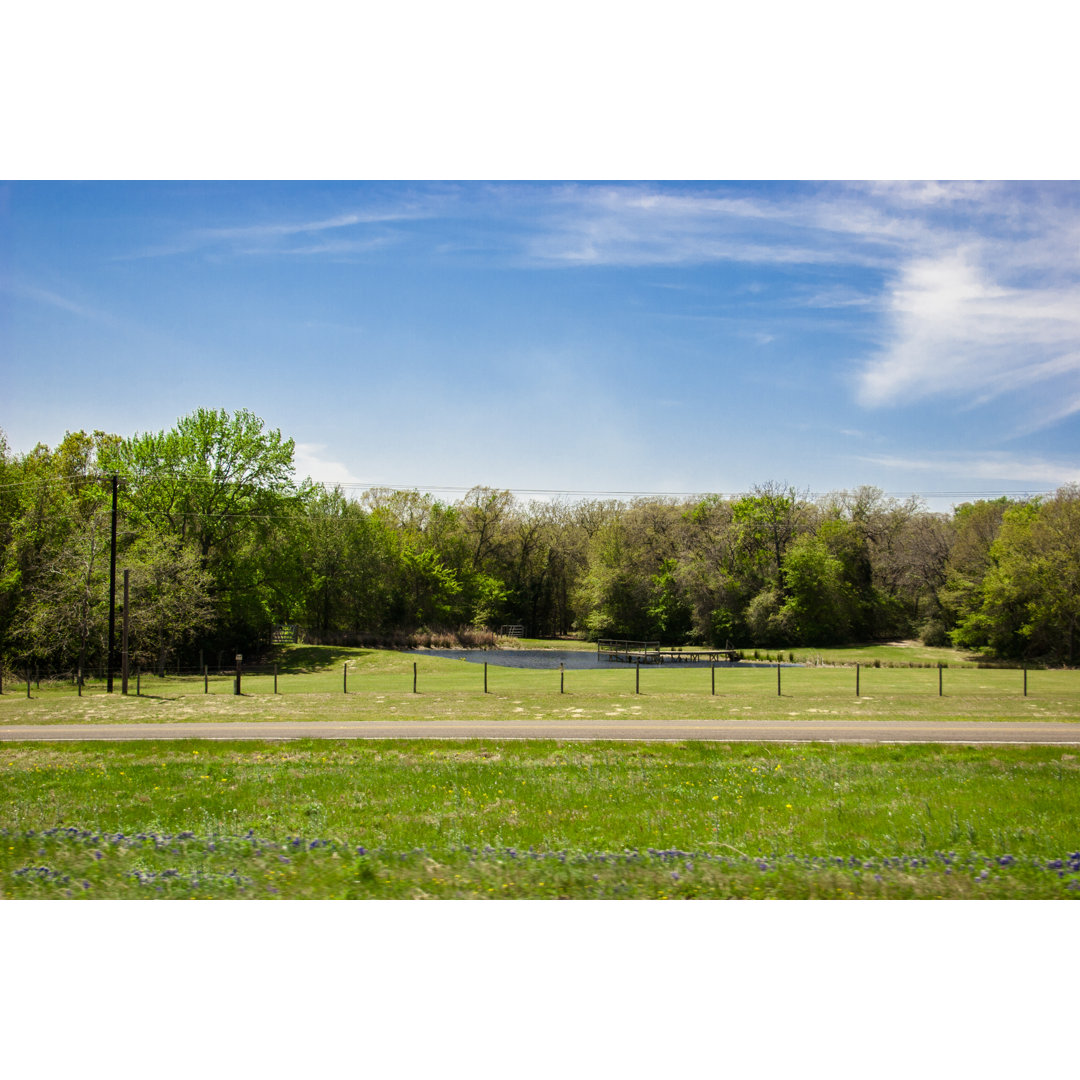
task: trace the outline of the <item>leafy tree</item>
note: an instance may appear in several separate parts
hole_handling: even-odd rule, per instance
[[[501,537],[502,527],[514,510],[514,499],[509,491],[499,491],[484,487],[473,487],[460,502],[459,509],[464,534],[467,539],[471,553],[470,564],[473,571],[478,571],[495,558]]]
[[[646,610],[650,620],[649,636],[665,644],[680,644],[686,640],[692,624],[690,606],[676,576],[677,564],[676,559],[667,559],[661,565],[660,572],[651,577],[652,594]]]
[[[783,597],[784,587],[781,570],[785,551],[800,529],[807,511],[806,505],[793,487],[787,487],[771,482],[753,487],[750,494],[736,501],[732,506],[733,517],[739,531],[738,547],[747,572],[760,584],[770,585]]]
[[[356,634],[381,628],[386,620],[393,584],[399,574],[399,566],[393,550],[392,531],[379,516],[366,512],[359,504],[347,500],[339,488],[329,492],[319,489],[313,493],[297,523],[296,540],[307,576],[302,619],[306,626],[322,640],[332,631],[349,630]]]
[[[983,583],[993,564],[992,547],[1000,532],[1006,511],[1015,504],[1005,497],[994,500],[980,500],[974,503],[966,503],[956,508],[952,523],[953,539],[945,566],[945,580],[938,593],[943,622],[949,629],[958,628],[978,612],[983,604]],[[969,636],[975,623],[971,622],[965,634]]]
[[[179,420],[172,431],[140,435],[120,442],[104,458],[103,465],[124,475],[125,508],[134,521],[148,520],[160,528],[164,526],[183,540],[193,540],[206,563],[225,562],[239,539],[261,528],[281,510],[282,501],[296,498],[293,476],[294,441],[283,439],[279,430],[266,431],[264,422],[245,409],[230,416],[227,411],[200,409]]]
[[[14,483],[2,496],[5,505],[3,571],[0,577],[0,609],[3,619],[1,643],[13,659],[46,661],[57,664],[75,663],[84,668],[101,655],[99,621],[108,597],[95,591],[108,560],[107,490],[95,468],[95,457],[111,438],[98,431],[89,436],[81,432],[67,434],[55,452],[40,444],[20,460],[7,463],[5,470]]]
[[[16,637],[21,640],[24,659],[49,660],[57,664],[73,663],[85,672],[91,659],[100,660],[107,646],[108,608],[108,578],[110,541],[108,516],[100,513],[76,524],[68,534],[63,545],[46,553],[37,566],[33,584],[16,624]]]
[[[776,645],[789,643],[795,640],[796,630],[792,616],[792,609],[784,605],[779,590],[770,586],[760,591],[751,601],[746,610],[745,619],[746,625],[754,643],[764,645]]]
[[[122,504],[127,526],[142,534],[153,532],[171,535],[195,546],[203,566],[212,576],[219,627],[232,635],[249,638],[265,631],[282,605],[275,596],[274,578],[264,565],[264,557],[273,552],[267,542],[276,524],[303,498],[293,482],[293,440],[283,438],[278,430],[266,430],[263,421],[245,409],[235,412],[201,409],[179,420],[172,430],[124,439],[101,455],[104,467],[123,476]]]
[[[453,625],[461,621],[457,599],[461,592],[461,585],[454,570],[444,565],[434,550],[417,550],[407,547],[402,552],[404,594],[407,607],[406,617],[413,626]]]
[[[786,595],[782,611],[784,624],[790,627],[798,641],[803,643],[832,644],[847,640],[850,634],[855,604],[853,590],[845,579],[844,566],[840,558],[833,554],[821,536],[802,535],[792,542],[785,553],[783,567]]]
[[[970,647],[988,646],[999,656],[1036,657],[1076,664],[1080,618],[1080,487],[1074,484],[1060,488],[1053,499],[1011,506],[1004,512],[1000,531],[990,547],[990,566],[981,585],[981,605],[960,623],[953,635],[957,644]]]
[[[156,664],[159,674],[163,675],[167,658],[183,646],[196,640],[199,634],[212,626],[215,612],[211,596],[212,578],[203,567],[197,550],[176,537],[151,535],[139,539],[126,554],[125,561],[131,571],[129,585],[129,656],[138,664],[149,668]]]

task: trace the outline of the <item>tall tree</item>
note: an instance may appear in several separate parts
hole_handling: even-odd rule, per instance
[[[125,439],[101,456],[106,469],[123,475],[122,506],[126,521],[137,533],[166,533],[195,546],[203,566],[212,576],[219,621],[234,636],[250,636],[266,630],[274,617],[274,587],[262,564],[271,549],[265,544],[275,526],[302,497],[293,480],[293,440],[283,438],[279,430],[267,430],[263,421],[247,410],[236,411],[200,409],[178,421],[174,429]]]
[[[1080,632],[1080,486],[1074,484],[1061,487],[1053,498],[1013,506],[1005,511],[998,536],[990,546],[990,566],[981,585],[981,606],[962,621],[953,635],[957,643],[971,647],[989,646],[997,655],[1040,658],[1070,664],[1076,664]]]

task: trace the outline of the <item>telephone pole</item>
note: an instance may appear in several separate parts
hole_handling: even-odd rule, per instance
[[[113,673],[115,661],[115,608],[116,574],[117,505],[118,475],[113,473],[112,480],[111,548],[110,559],[109,625],[108,659],[107,676],[107,692],[111,694],[113,690]]]

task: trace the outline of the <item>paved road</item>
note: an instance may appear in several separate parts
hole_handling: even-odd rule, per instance
[[[959,722],[844,720],[784,721],[722,720],[661,721],[621,718],[609,720],[403,721],[151,723],[139,724],[19,726],[0,726],[0,741],[124,741],[197,739],[222,740],[368,739],[553,739],[583,741],[670,741],[699,740],[729,742],[954,743],[973,744],[1010,743],[1080,745],[1080,723],[1014,722]]]

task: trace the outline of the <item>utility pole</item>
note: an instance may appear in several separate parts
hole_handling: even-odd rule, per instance
[[[117,503],[118,475],[114,473],[112,477],[111,551],[110,556],[109,630],[107,684],[107,692],[111,694],[113,690],[113,674],[115,663],[115,604],[116,580]]]
[[[130,569],[124,569],[124,592],[122,638],[122,674],[121,691],[123,695],[128,695],[129,663],[129,581]]]

